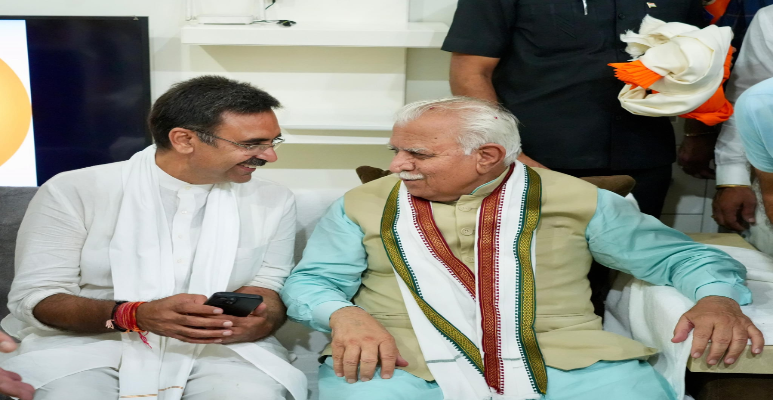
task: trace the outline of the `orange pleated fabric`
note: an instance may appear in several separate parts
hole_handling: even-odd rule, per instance
[[[615,76],[624,83],[632,85],[632,89],[639,87],[648,88],[658,80],[662,78],[662,76],[646,67],[640,60],[624,63],[610,63],[609,66],[615,68]]]
[[[712,126],[725,121],[733,114],[733,108],[729,101],[725,98],[723,86],[724,82],[729,78],[732,56],[735,49],[731,47],[725,59],[724,67],[723,80],[715,93],[708,100],[695,110],[679,116],[685,118],[689,118],[698,120],[707,125]],[[628,63],[612,63],[607,64],[615,69],[615,76],[624,83],[632,85],[632,89],[639,87],[647,89],[658,80],[663,77],[662,76],[646,67],[639,59]]]
[[[715,24],[725,13],[730,1],[731,0],[716,0],[704,6],[704,8],[712,17],[711,24]],[[705,0],[704,3],[708,3]]]
[[[724,71],[722,83],[712,97],[692,112],[681,115],[679,117],[695,119],[709,126],[716,125],[729,119],[733,112],[733,105],[725,98],[723,86],[730,75],[730,70],[734,48],[731,47],[726,58],[724,65]]]

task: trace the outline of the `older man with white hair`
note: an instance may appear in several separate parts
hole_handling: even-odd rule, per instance
[[[744,284],[745,268],[724,253],[694,242],[641,212],[623,198],[578,179],[548,170],[529,167],[515,160],[521,149],[516,118],[502,107],[480,100],[457,97],[407,105],[399,112],[389,146],[395,153],[390,169],[394,174],[355,188],[333,204],[312,235],[300,264],[294,270],[281,292],[291,318],[318,330],[332,332],[332,343],[323,354],[319,380],[321,399],[574,399],[674,399],[673,389],[644,360],[657,351],[625,337],[603,331],[600,318],[594,314],[587,275],[592,260],[659,285],[672,285],[697,303],[676,325],[673,341],[684,341],[694,328],[693,357],[702,356],[710,339],[709,363],[734,363],[751,337],[754,354],[762,351],[763,335],[739,309],[752,298]]]

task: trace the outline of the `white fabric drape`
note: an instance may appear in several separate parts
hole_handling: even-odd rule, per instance
[[[158,177],[155,167],[155,146],[150,146],[132,157],[123,169],[124,194],[114,234],[110,244],[110,260],[116,299],[129,299],[133,301],[150,301],[175,294],[175,283],[170,234],[159,191]],[[153,394],[163,399],[180,399],[195,358],[205,346],[186,343],[169,337],[162,343],[161,337],[148,333],[149,347],[144,344],[137,333],[123,334],[123,355],[119,372],[120,396],[125,398]],[[236,256],[240,223],[236,199],[230,183],[220,183],[212,188],[208,197],[201,232],[192,266],[189,293],[207,295],[226,290]],[[271,353],[259,347],[234,345],[232,349],[251,362],[259,361],[256,366],[287,386],[296,399],[305,397],[305,376]]]
[[[676,392],[677,398],[681,399],[685,393],[685,374],[693,338],[692,332],[685,341],[680,343],[672,343],[673,330],[681,316],[695,304],[671,286],[656,286],[621,273],[615,283],[606,303],[607,309],[604,325],[605,330],[631,337],[647,346],[660,349],[660,356],[650,358],[650,364],[666,379]],[[773,288],[773,258],[755,250],[719,245],[710,245],[725,252],[743,264],[747,270],[747,285],[752,292],[753,299],[751,304],[740,308],[762,332],[765,338],[773,337],[773,299],[769,296]]]
[[[724,64],[733,35],[730,27],[718,27],[714,25],[701,29],[691,25],[680,23],[668,23],[646,15],[643,21],[639,33],[627,32],[621,35],[621,41],[628,43],[626,51],[645,66],[663,77],[648,88],[659,93],[648,93],[645,88],[626,85],[619,94],[618,98],[623,108],[634,114],[648,116],[676,116],[688,113],[699,107],[714,95],[723,80]]]
[[[523,356],[524,352],[520,345],[520,336],[518,327],[519,273],[521,266],[514,251],[514,245],[524,224],[521,214],[526,186],[525,166],[516,162],[513,173],[504,189],[503,209],[499,217],[499,234],[496,240],[499,260],[496,266],[498,281],[497,291],[499,320],[500,347],[503,363],[502,368],[504,395],[498,394],[489,387],[484,377],[460,351],[427,318],[401,277],[397,275],[398,283],[427,365],[441,388],[445,399],[453,400],[490,399],[537,399],[541,397],[532,385]],[[395,230],[406,261],[426,302],[475,344],[483,356],[480,293],[474,299],[465,288],[434,255],[426,245],[419,232],[406,187],[402,185],[399,192],[398,213]],[[536,268],[533,243],[531,249],[532,269]],[[477,244],[475,249],[477,261],[479,250]],[[478,280],[476,275],[476,288],[480,287]]]

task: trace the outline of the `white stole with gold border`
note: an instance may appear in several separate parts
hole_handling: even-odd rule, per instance
[[[533,327],[536,307],[536,296],[534,282],[534,237],[540,213],[540,178],[533,170],[518,162],[513,165],[500,185],[484,200],[478,212],[475,252],[476,263],[474,273],[454,256],[434,223],[430,202],[410,195],[401,181],[396,185],[387,201],[382,220],[382,239],[395,271],[404,300],[426,362],[447,399],[539,399],[547,387],[546,370]]]

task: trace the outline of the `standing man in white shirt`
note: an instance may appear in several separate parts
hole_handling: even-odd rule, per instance
[[[752,187],[749,168],[743,145],[737,131],[736,116],[732,117],[724,123],[716,145],[715,153],[717,190],[713,204],[713,216],[718,224],[732,230],[743,231],[751,224],[754,231],[765,225],[764,212],[755,215],[758,202]],[[773,6],[767,6],[758,11],[747,32],[736,63],[728,83],[726,94],[728,99],[734,103],[742,93],[752,86],[773,76]]]
[[[294,199],[289,189],[251,176],[257,167],[277,160],[275,149],[282,141],[274,110],[281,105],[273,96],[248,84],[214,76],[204,76],[176,84],[153,104],[148,124],[156,144],[134,155],[131,160],[62,173],[43,184],[30,204],[18,234],[15,265],[16,273],[9,296],[10,316],[3,321],[3,329],[22,340],[19,355],[4,362],[2,368],[21,374],[36,390],[35,399],[74,399],[95,400],[143,397],[194,400],[227,399],[284,399],[288,391],[296,399],[306,399],[306,377],[287,362],[287,352],[271,334],[285,322],[285,307],[277,295],[292,267],[295,221]],[[222,309],[203,304],[212,293],[227,291],[260,295],[264,302],[247,317],[225,316]]]

